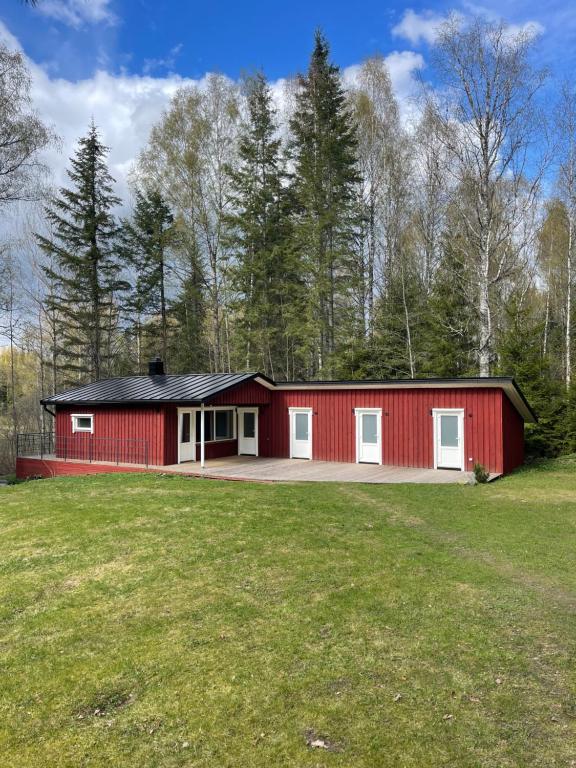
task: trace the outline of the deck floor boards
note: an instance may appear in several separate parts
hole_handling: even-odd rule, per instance
[[[343,482],[384,484],[389,483],[427,483],[431,484],[464,483],[469,481],[472,473],[455,470],[441,470],[381,465],[301,460],[297,459],[269,458],[246,456],[231,456],[208,460],[203,471],[197,462],[190,462],[163,466],[126,464],[111,462],[91,462],[92,471],[101,466],[103,473],[109,467],[117,471],[123,467],[132,471],[157,472],[218,479],[245,480],[264,482]],[[63,463],[61,458],[45,455],[42,461]],[[67,460],[67,464],[87,464],[81,460]],[[491,475],[490,480],[495,479],[499,475]]]

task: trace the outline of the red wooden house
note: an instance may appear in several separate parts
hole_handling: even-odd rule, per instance
[[[277,382],[257,373],[165,375],[161,361],[152,361],[149,375],[102,380],[44,399],[43,406],[55,416],[54,437],[41,436],[43,460],[53,462],[48,472],[41,468],[25,435],[21,439],[18,475],[58,474],[58,464],[65,461],[100,463],[104,472],[108,463],[159,467],[191,462],[204,467],[205,460],[239,454],[255,456],[382,464],[406,467],[450,468],[469,472],[477,462],[493,473],[507,473],[522,463],[524,423],[535,421],[535,415],[512,378],[427,379],[419,380]]]

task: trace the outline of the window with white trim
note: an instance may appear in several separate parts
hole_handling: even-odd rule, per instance
[[[71,418],[72,420],[72,433],[93,433],[94,418],[93,414],[72,414]]]
[[[205,442],[212,442],[226,440],[230,440],[235,438],[235,411],[232,409],[225,409],[204,410],[204,414],[205,432],[204,436]],[[201,411],[196,411],[196,442],[200,443],[201,437]]]

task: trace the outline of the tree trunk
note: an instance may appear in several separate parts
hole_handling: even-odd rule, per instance
[[[573,268],[572,253],[573,245],[574,222],[572,212],[569,216],[568,238],[567,259],[566,263],[567,269],[566,300],[565,348],[565,384],[567,392],[570,388],[571,382],[571,316]]]
[[[492,330],[491,313],[489,291],[489,270],[490,264],[489,243],[487,235],[482,248],[481,259],[479,289],[479,350],[478,357],[480,377],[490,377],[492,341]]]

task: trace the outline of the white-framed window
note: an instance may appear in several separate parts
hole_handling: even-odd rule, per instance
[[[93,433],[94,419],[94,414],[71,414],[72,424],[72,433]]]
[[[204,410],[204,417],[205,431],[204,438],[206,443],[236,439],[235,426],[236,421],[234,408],[217,407]],[[201,411],[196,409],[196,442],[199,443],[201,438]]]

